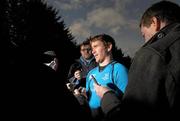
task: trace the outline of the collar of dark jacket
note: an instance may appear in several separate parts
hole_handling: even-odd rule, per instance
[[[163,28],[152,37],[149,41],[145,43],[142,47],[144,47],[153,43],[156,41],[158,41],[160,39],[164,38],[169,32],[173,31],[178,28],[180,27],[180,23],[173,23],[168,25]]]

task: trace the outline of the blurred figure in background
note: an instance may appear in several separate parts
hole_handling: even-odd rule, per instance
[[[92,38],[88,38],[87,40],[80,44],[80,52],[81,56],[78,60],[77,59],[75,63],[71,65],[68,76],[68,79],[69,81],[67,85],[70,90],[78,89],[80,87],[85,87],[86,85],[86,77],[89,71],[98,65],[97,64],[95,61],[95,59],[92,53],[92,50],[90,44],[90,39]]]
[[[44,64],[49,67],[56,71],[57,71],[58,67],[58,60],[56,56],[56,53],[53,51],[46,51],[45,53],[44,51],[44,56],[45,56],[44,60]]]
[[[71,41],[73,38],[69,32],[67,28],[65,28],[64,23],[61,19],[61,22],[56,15],[57,12],[50,7],[48,8],[46,4],[39,0],[0,0],[0,32],[1,48],[4,48],[4,54],[2,55],[4,64],[1,67],[1,71],[2,73],[0,85],[1,104],[0,108],[1,114],[0,120],[5,120],[76,120],[80,120],[84,117],[77,117],[77,115],[87,115],[81,109],[75,97],[69,91],[66,87],[65,83],[67,78],[67,75],[70,65],[73,61],[74,55],[76,55],[75,51],[76,47]],[[55,53],[58,60],[58,67],[54,70],[44,64],[44,52],[48,51],[52,49]]]

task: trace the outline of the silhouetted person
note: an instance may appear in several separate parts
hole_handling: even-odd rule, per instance
[[[56,12],[49,7],[45,4],[38,0],[4,0],[0,2],[0,24],[3,26],[0,26],[0,38],[2,41],[1,45],[4,49],[3,59],[4,63],[1,68],[2,72],[0,93],[1,97],[1,115],[0,119],[23,120],[51,120],[55,119],[62,120],[81,120],[82,117],[77,117],[77,115],[85,115],[80,108],[79,104],[73,95],[68,92],[70,91],[66,89],[65,81],[67,77],[67,73],[71,63],[73,56],[65,56],[69,54],[69,55],[73,53],[75,48],[74,44],[71,42],[72,38],[67,29],[65,29],[63,21],[59,21],[56,16]],[[43,60],[44,52],[49,50],[53,50],[56,54],[59,61],[59,67],[56,74],[53,69],[48,67],[49,66],[44,65]],[[69,51],[69,48],[73,50]]]
[[[44,52],[44,61],[43,61],[45,65],[51,68],[56,71],[58,70],[58,58],[56,57],[56,53],[53,51],[48,51]]]

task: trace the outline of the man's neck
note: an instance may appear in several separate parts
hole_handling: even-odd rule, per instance
[[[105,66],[109,64],[113,59],[111,56],[109,56],[105,58],[103,62],[99,63],[99,66]]]

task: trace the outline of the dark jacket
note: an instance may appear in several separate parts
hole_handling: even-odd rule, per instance
[[[80,82],[77,87],[81,86],[85,87],[85,85],[86,77],[89,71],[93,69],[93,68],[97,66],[97,64],[95,60],[95,58],[93,58],[88,62],[87,62],[82,58],[84,57],[80,57],[80,59],[76,60],[75,63],[71,65],[68,76],[68,81],[71,83],[75,83],[73,82],[77,81],[75,77],[74,76],[75,71],[80,70],[82,71],[82,80],[81,78]]]
[[[167,26],[160,31],[150,40],[137,52],[135,56],[132,64],[129,71],[129,81],[122,102],[117,100],[111,103],[108,103],[108,98],[112,99],[115,95],[110,94],[103,98],[105,101],[102,100],[102,106],[107,108],[103,108],[107,115],[111,117],[119,113],[119,119],[144,119],[148,120],[153,119],[168,119],[172,120],[174,119],[179,120],[178,112],[180,112],[180,24],[176,23],[175,24],[171,24]],[[110,106],[106,105],[109,104]]]
[[[6,76],[6,78],[2,78],[1,86],[1,96],[2,100],[1,101],[2,105],[0,111],[1,109],[2,114],[0,119],[2,120],[6,119],[7,120],[82,120],[83,118],[77,116],[83,113],[78,102],[74,96],[67,89],[64,83],[63,84],[64,79],[60,79],[52,69],[46,66],[42,65],[41,66],[37,65],[30,65],[23,63],[22,66],[18,65],[9,67],[8,73],[3,72]]]

